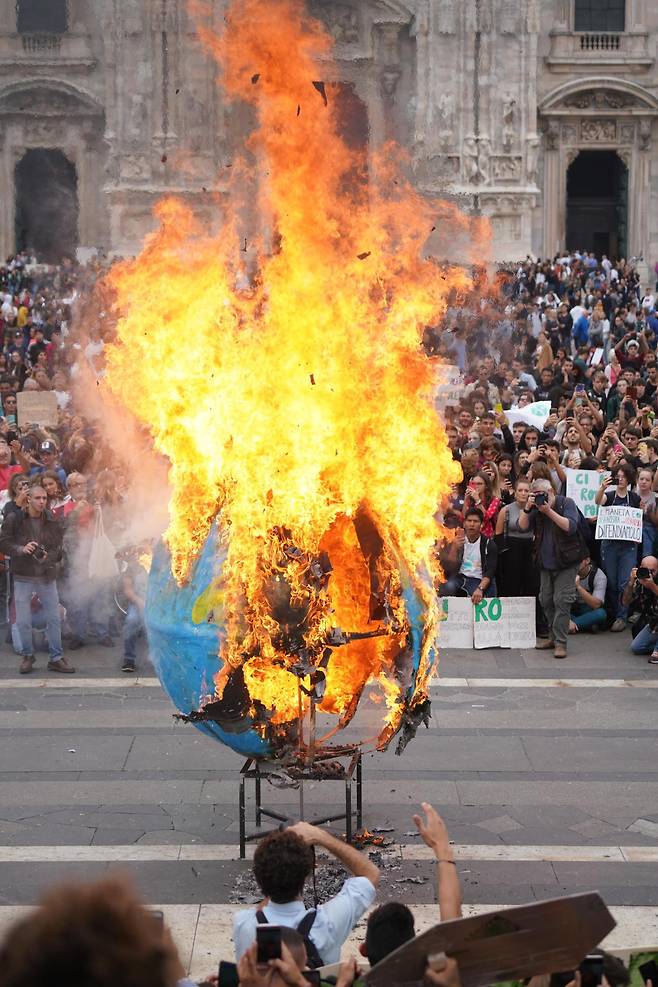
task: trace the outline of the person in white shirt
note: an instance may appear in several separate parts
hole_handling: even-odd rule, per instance
[[[257,924],[283,925],[300,931],[299,926],[310,914],[303,901],[304,886],[314,867],[313,847],[319,847],[336,857],[353,876],[346,880],[340,892],[327,902],[318,906],[304,933],[317,952],[322,966],[339,962],[341,947],[361,917],[374,903],[380,876],[379,870],[367,856],[320,828],[301,822],[282,831],[270,834],[259,843],[254,855],[253,873],[266,899],[260,909],[240,910],[234,917],[233,936],[237,961],[255,941]]]

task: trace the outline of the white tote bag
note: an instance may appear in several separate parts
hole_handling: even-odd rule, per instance
[[[119,574],[119,568],[115,556],[115,549],[107,535],[105,534],[102,515],[102,509],[98,506],[95,512],[95,526],[88,564],[88,574],[90,579],[96,581],[109,581],[115,579]]]

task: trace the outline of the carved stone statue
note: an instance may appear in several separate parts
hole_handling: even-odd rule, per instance
[[[382,72],[380,78],[381,91],[383,96],[393,100],[395,94],[398,82],[401,76],[401,70],[395,66],[387,66]]]
[[[491,143],[487,137],[481,137],[478,141],[478,169],[480,182],[488,183],[490,179],[490,169]]]
[[[453,134],[454,100],[452,96],[443,91],[437,102],[437,116],[438,132],[440,144],[444,147],[448,145]]]
[[[531,136],[527,138],[526,151],[526,172],[528,184],[537,184],[538,172],[538,163],[540,140],[538,136]]]
[[[510,152],[515,134],[516,109],[517,105],[516,100],[512,94],[508,93],[503,98],[502,119],[503,117],[502,142],[504,150]]]
[[[467,183],[476,183],[478,178],[478,157],[477,144],[474,137],[468,137],[464,139],[462,149],[462,158],[464,170],[464,176]]]
[[[638,133],[639,150],[645,151],[649,150],[651,142],[651,129],[652,123],[650,119],[646,118],[641,118],[639,122]]]

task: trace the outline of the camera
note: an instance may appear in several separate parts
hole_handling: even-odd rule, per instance
[[[653,576],[653,574],[649,568],[640,566],[637,570],[637,579],[651,579]]]
[[[46,558],[48,553],[44,546],[39,544],[34,550],[32,554],[33,558],[38,562],[43,562]]]
[[[548,496],[545,492],[540,492],[535,495],[535,500],[534,502],[536,506],[543,506],[547,504],[548,500]]]

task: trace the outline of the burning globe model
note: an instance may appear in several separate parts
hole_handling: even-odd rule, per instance
[[[237,178],[222,197],[222,230],[210,233],[182,201],[170,198],[156,207],[160,225],[137,258],[115,265],[109,277],[116,299],[117,335],[107,348],[107,391],[150,430],[155,448],[169,460],[170,523],[151,570],[146,616],[151,652],[163,685],[184,717],[241,753],[272,757],[325,745],[367,705],[367,729],[357,740],[383,749],[401,728],[408,737],[427,710],[428,683],[435,661],[437,508],[460,475],[435,410],[436,371],[421,348],[423,329],[441,318],[450,289],[469,286],[463,270],[443,268],[423,256],[423,246],[443,207],[425,201],[405,179],[392,144],[367,157],[341,138],[340,101],[333,99],[331,52],[332,40],[299,0],[238,0],[229,6],[222,38],[200,24],[200,37],[219,62],[226,97],[249,104],[256,123],[248,143],[249,157],[233,170]],[[260,235],[242,237],[245,197],[258,204]]]

